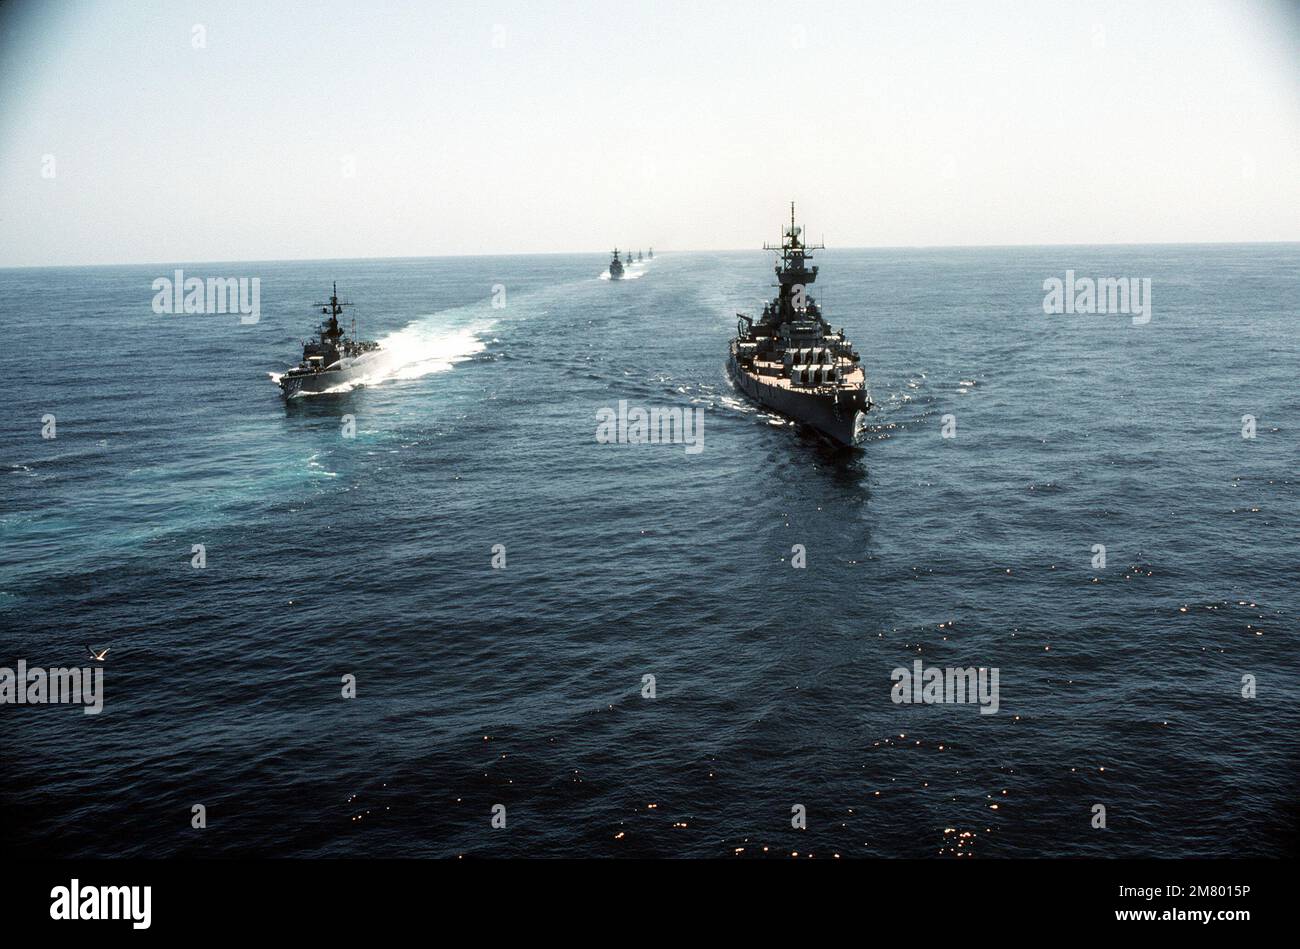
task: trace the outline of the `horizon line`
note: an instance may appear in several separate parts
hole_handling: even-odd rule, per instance
[[[253,259],[246,258],[124,261],[92,263],[14,264],[0,265],[0,270],[84,269],[99,267],[131,267],[209,264],[253,264],[416,260],[603,255],[612,251],[549,251],[459,254],[387,255],[348,257],[296,257]],[[929,244],[861,245],[822,248],[829,250],[959,250],[1049,248],[1244,246],[1280,246],[1300,244],[1300,239],[1288,240],[1196,241],[1144,241],[964,244]],[[682,254],[768,252],[760,248],[697,248],[656,251],[656,256]]]

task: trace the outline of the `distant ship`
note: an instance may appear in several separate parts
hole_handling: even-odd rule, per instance
[[[609,266],[610,280],[618,280],[622,278],[624,273],[624,267],[620,257],[620,252],[616,247],[613,252],[613,256]]]
[[[637,255],[637,261],[640,262],[644,259],[641,251],[638,250]]]
[[[648,259],[653,259],[654,255],[653,250],[652,246],[649,250],[648,255]]]
[[[284,395],[288,397],[304,393],[319,393],[364,375],[366,370],[364,357],[380,349],[378,342],[357,340],[354,319],[350,338],[340,326],[338,318],[343,312],[342,308],[353,304],[339,301],[336,283],[328,303],[316,303],[329,318],[318,326],[317,339],[304,342],[302,361],[279,377],[278,383]]]
[[[791,223],[779,247],[764,244],[764,249],[780,253],[776,268],[778,295],[766,305],[759,321],[738,314],[737,335],[730,343],[728,369],[737,386],[755,401],[817,431],[837,445],[850,447],[860,442],[865,432],[866,416],[871,406],[860,356],[841,330],[833,332],[806,288],[815,281],[819,267],[807,265],[813,249],[822,249],[824,245],[806,246],[801,240],[801,229],[795,225],[794,207],[791,203]]]

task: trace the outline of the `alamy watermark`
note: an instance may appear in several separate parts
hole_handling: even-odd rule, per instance
[[[1131,314],[1134,326],[1150,323],[1152,312],[1151,278],[1075,277],[1075,270],[1067,270],[1064,279],[1051,277],[1044,280],[1042,287],[1046,294],[1043,300],[1043,311],[1047,314],[1106,314],[1110,313]]]
[[[50,892],[51,904],[49,914],[52,920],[129,920],[135,930],[149,929],[151,922],[151,903],[152,889],[150,885],[112,886],[83,885],[78,878],[73,878],[68,886],[56,886]]]
[[[171,277],[158,277],[151,283],[155,294],[152,303],[153,312],[159,314],[215,314],[238,313],[242,324],[256,324],[260,318],[260,278],[254,277],[185,277],[183,270],[177,269]]]
[[[0,667],[0,704],[82,704],[86,715],[100,714],[103,707],[103,668],[98,666],[82,668],[75,667],[39,668],[29,669],[25,660],[18,660],[16,668]]]
[[[638,406],[629,408],[627,400],[620,400],[617,409],[602,407],[596,413],[597,426],[595,436],[598,444],[684,444],[686,454],[699,454],[703,449],[703,434],[704,412],[703,407],[685,408],[680,406],[643,408]]]
[[[891,689],[891,699],[896,704],[965,704],[979,702],[981,715],[995,714],[999,707],[999,668],[925,667],[919,659],[914,661],[912,671],[902,666],[891,671],[891,679],[895,683]]]

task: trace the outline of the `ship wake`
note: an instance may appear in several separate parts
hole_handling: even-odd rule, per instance
[[[378,339],[380,350],[360,356],[353,364],[362,372],[347,381],[318,393],[301,393],[297,395],[344,393],[363,386],[375,386],[391,381],[414,380],[430,374],[449,371],[457,364],[471,359],[487,348],[487,335],[495,321],[483,320],[460,326],[448,326],[444,314],[420,317],[406,326]]]
[[[620,279],[624,281],[638,279],[646,273],[644,266],[640,264],[625,265],[623,276]],[[609,271],[607,270],[600,275],[599,279],[607,281],[611,279]]]

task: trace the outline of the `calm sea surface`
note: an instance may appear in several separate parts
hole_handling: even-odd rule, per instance
[[[862,350],[877,408],[864,450],[842,456],[737,398],[723,368],[737,309],[754,312],[769,293],[771,256],[761,253],[661,254],[633,281],[601,280],[602,255],[187,265],[186,275],[260,277],[261,319],[153,313],[151,282],[170,266],[0,271],[5,409],[0,415],[0,666],[73,666],[106,646],[104,710],[0,704],[0,802],[7,848],[23,856],[111,855],[640,856],[1216,856],[1296,854],[1300,716],[1299,245],[824,251],[816,296]],[[269,376],[295,361],[333,279],[389,359],[367,386],[285,405]],[[1122,315],[1043,314],[1044,279],[1077,275],[1152,279],[1152,320],[1143,326]],[[891,670],[915,662],[999,669],[999,707],[894,704]],[[703,409],[705,446],[597,444],[596,413],[619,404]],[[791,828],[792,806],[806,807],[807,830]],[[193,806],[206,807],[207,829],[191,828]],[[506,806],[507,827],[492,829],[493,805]],[[1092,828],[1094,804],[1106,806],[1106,830]],[[505,545],[506,569],[492,569],[493,545]],[[44,415],[56,416],[56,438],[40,437]],[[206,546],[206,568],[191,566],[193,544]],[[1243,415],[1257,418],[1257,437],[1242,438]]]

